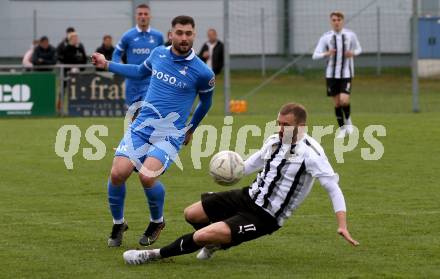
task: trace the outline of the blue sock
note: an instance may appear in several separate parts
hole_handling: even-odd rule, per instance
[[[108,200],[111,213],[115,224],[122,223],[124,218],[124,203],[125,199],[126,189],[125,183],[119,186],[114,186],[109,179],[108,184]]]
[[[150,211],[150,220],[154,222],[162,222],[163,220],[163,212],[165,196],[165,190],[163,185],[160,181],[156,180],[155,184],[150,188],[144,188],[144,191],[147,198],[148,204]]]

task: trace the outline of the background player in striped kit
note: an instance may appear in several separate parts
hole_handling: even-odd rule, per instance
[[[209,259],[215,251],[221,248],[225,249],[272,233],[279,229],[305,199],[310,192],[314,182],[314,178],[318,178],[321,184],[327,191],[332,202],[338,225],[337,231],[346,241],[355,246],[360,244],[351,237],[347,228],[345,199],[338,185],[339,177],[333,170],[320,144],[304,132],[306,123],[307,113],[303,106],[292,103],[282,106],[278,115],[279,134],[268,138],[261,149],[245,161],[245,175],[258,171],[257,177],[249,187],[224,192],[203,194],[200,201],[186,208],[184,214],[186,219],[197,231],[182,236],[172,243],[159,249],[149,250],[130,250],[125,252],[123,258],[127,264],[141,264],[152,260],[186,254],[202,249],[197,256],[200,259]]]
[[[141,4],[136,7],[136,19],[137,25],[126,32],[116,46],[112,58],[112,62],[120,63],[124,54],[127,64],[133,64],[138,65],[143,63],[150,55],[153,50],[158,46],[163,45],[163,34],[158,30],[151,28],[150,24],[151,16],[151,10],[149,6],[145,4]],[[149,188],[144,188],[145,193],[150,211],[150,224],[146,229],[140,243],[143,245],[150,245],[156,241],[165,225],[163,217],[163,211],[165,195],[165,189],[163,185],[160,181],[156,181],[154,186]],[[125,102],[128,107],[135,103],[144,99],[149,87],[151,77],[147,76],[141,79],[125,78],[126,92]],[[109,189],[109,193],[113,190]]]
[[[342,139],[346,134],[350,134],[353,130],[350,115],[350,98],[352,79],[354,76],[354,68],[353,57],[359,55],[362,51],[361,47],[356,35],[353,31],[343,28],[344,24],[344,14],[338,11],[330,13],[330,22],[333,29],[322,35],[313,54],[313,59],[317,59],[328,58],[326,70],[327,96],[331,96],[334,102],[336,118],[341,129],[337,137]]]

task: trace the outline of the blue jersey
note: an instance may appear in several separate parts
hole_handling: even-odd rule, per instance
[[[198,94],[209,94],[214,89],[215,83],[215,78],[214,74],[202,60],[198,58],[193,49],[187,57],[177,56],[171,51],[171,47],[164,47],[162,46],[155,49],[151,55],[142,65],[146,72],[151,72],[151,81],[145,101],[154,106],[161,115],[161,117],[165,117],[171,113],[177,113],[179,117],[174,122],[176,128],[181,129],[185,127],[193,104]],[[157,118],[157,112],[148,107],[143,107],[141,111],[133,124],[134,127],[149,118]],[[146,127],[145,133],[151,133],[150,127]]]
[[[163,45],[163,35],[160,31],[150,28],[146,32],[142,32],[142,30],[137,26],[132,28],[123,34],[122,38],[116,46],[112,57],[112,61],[117,63],[121,62],[122,54],[126,53],[127,60],[127,64],[134,64],[138,65],[145,61],[150,55],[154,48],[158,46]],[[149,80],[149,76],[143,80],[131,79],[126,79],[126,87],[135,86],[148,86]]]
[[[116,156],[125,156],[135,161],[138,170],[146,156],[153,156],[160,160],[164,166],[168,167],[170,160],[174,161],[183,141],[187,130],[186,123],[197,95],[200,101],[194,112],[190,124],[192,131],[196,128],[208,111],[212,102],[213,91],[215,84],[215,75],[201,59],[197,57],[193,49],[187,56],[177,56],[172,52],[171,47],[160,47],[154,49],[149,58],[139,65],[126,65],[115,63],[109,63],[108,70],[117,74],[132,78],[143,78],[147,75],[151,76],[151,81],[141,111],[132,124],[130,130],[126,132],[123,139],[117,149]]]

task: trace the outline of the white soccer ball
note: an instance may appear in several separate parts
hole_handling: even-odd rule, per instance
[[[237,183],[244,175],[244,161],[238,153],[231,151],[221,151],[212,157],[209,167],[209,172],[212,177],[217,184],[224,186],[230,186]]]

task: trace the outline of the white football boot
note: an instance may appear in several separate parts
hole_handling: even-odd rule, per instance
[[[345,126],[344,126],[346,130],[346,133],[349,135],[353,133],[353,125],[351,121],[351,118],[347,118],[349,119],[345,119]]]
[[[346,127],[345,125],[341,127],[340,126],[339,131],[336,136],[337,139],[341,139],[345,138],[345,137],[347,133]]]
[[[159,254],[154,250],[159,250],[157,249],[153,250],[129,250],[123,253],[123,258],[126,264],[135,265],[143,264],[160,258]]]
[[[210,259],[213,255],[215,251],[219,250],[221,248],[220,245],[208,245],[204,247],[203,247],[197,255],[197,259],[202,260],[206,260]]]

